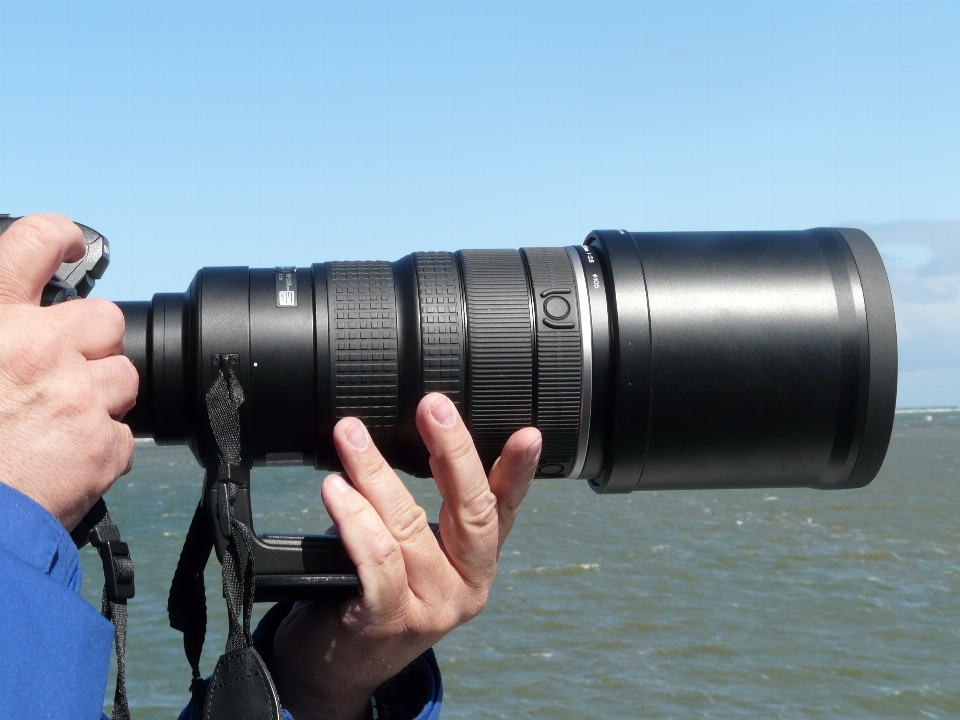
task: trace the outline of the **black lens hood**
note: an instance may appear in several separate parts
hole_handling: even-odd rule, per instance
[[[660,489],[804,486],[831,489],[862,487],[874,479],[882,464],[892,431],[897,389],[897,343],[892,294],[880,255],[870,238],[860,230],[820,228],[794,233],[631,233],[621,230],[594,231],[585,242],[602,259],[611,319],[611,407],[605,420],[608,425],[604,470],[590,482],[598,493],[616,493]]]

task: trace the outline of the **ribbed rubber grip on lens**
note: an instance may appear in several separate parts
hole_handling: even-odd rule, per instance
[[[562,248],[522,248],[530,275],[536,311],[536,340],[537,382],[536,421],[544,439],[537,474],[544,476],[568,476],[572,470],[578,446],[581,406],[582,361],[578,300],[574,274],[569,257]]]
[[[532,423],[533,383],[533,342],[529,293],[526,275],[519,253],[515,250],[462,250],[458,254],[462,267],[467,321],[468,385],[468,423],[482,461],[488,469],[499,455],[506,441],[513,432]]]
[[[328,298],[330,318],[331,370],[333,416],[337,420],[351,415],[363,421],[379,445],[388,444],[398,421],[398,367],[397,312],[392,269],[388,262],[373,261],[369,262],[328,262]]]
[[[416,268],[420,314],[423,393],[439,392],[448,396],[463,414],[465,345],[460,279],[454,255],[447,252],[415,252],[413,256]]]

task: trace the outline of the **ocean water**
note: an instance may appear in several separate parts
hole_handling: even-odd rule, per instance
[[[960,411],[898,412],[891,448],[880,476],[866,489],[832,492],[805,490],[657,492],[610,497],[597,496],[582,482],[536,481],[505,549],[489,604],[479,618],[446,637],[437,648],[445,686],[444,718],[960,718]],[[138,443],[136,467],[107,495],[111,511],[131,546],[137,573],[137,598],[130,603],[128,686],[134,720],[174,718],[187,701],[190,675],[178,633],[168,628],[165,612],[167,590],[200,489],[201,472],[185,449],[157,447]],[[279,468],[254,474],[257,531],[322,532],[329,522],[319,499],[320,474],[305,468]],[[208,603],[213,611],[204,656],[204,672],[211,672],[226,636],[216,559],[207,571]],[[99,607],[100,567],[94,550],[83,550],[84,596]],[[432,517],[440,502],[431,480],[408,480]]]

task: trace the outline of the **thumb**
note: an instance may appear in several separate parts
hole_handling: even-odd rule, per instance
[[[39,304],[43,288],[56,272],[62,262],[79,260],[86,250],[82,232],[76,224],[63,216],[51,214],[38,214],[21,218],[13,223],[0,237],[0,304]]]

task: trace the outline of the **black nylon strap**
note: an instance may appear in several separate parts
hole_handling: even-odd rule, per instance
[[[229,628],[225,651],[229,652],[252,646],[251,624],[255,578],[255,567],[252,534],[245,524],[235,518],[231,518],[232,540],[223,559],[222,568],[223,592],[228,612]],[[236,487],[231,483],[226,483],[228,497],[236,492]]]
[[[117,660],[117,674],[113,706],[111,720],[130,720],[130,714],[125,684],[125,656],[128,614],[128,609],[126,600],[113,601],[109,600],[104,590],[101,612],[106,619],[115,625],[115,649]]]
[[[228,611],[229,631],[225,651],[229,653],[253,645],[250,629],[255,581],[255,566],[252,534],[248,527],[230,513],[231,540],[223,557],[222,568],[223,592]],[[222,366],[205,397],[212,432],[216,440],[221,465],[240,466],[241,454],[239,408],[245,399],[242,387],[233,370],[229,366],[225,374]],[[222,482],[222,501],[227,509],[233,505],[237,491],[237,485],[228,479],[222,481],[218,472],[218,481]]]
[[[243,389],[233,370],[228,368],[227,373],[221,368],[206,394],[205,398],[209,420],[216,442],[221,464],[241,465],[241,439],[239,413],[239,408],[245,400]]]
[[[232,537],[222,561],[223,594],[227,605],[229,621],[229,632],[225,651],[229,652],[252,645],[250,622],[252,612],[254,581],[254,564],[252,532],[229,512],[237,493],[237,485],[228,479],[221,480],[218,472],[218,481],[222,482],[221,499],[222,509],[228,517]],[[221,366],[205,397],[212,432],[215,438],[221,465],[240,465],[241,453],[239,408],[245,399],[242,387],[233,370],[228,366],[226,374]]]
[[[199,709],[202,705],[204,687],[200,671],[200,663],[207,625],[207,614],[204,578],[203,574],[213,547],[213,540],[202,501],[197,507],[189,527],[170,589],[167,608],[171,627],[183,633],[184,650],[192,671],[191,695],[194,703],[195,717],[200,718]]]
[[[87,530],[86,538],[99,552],[104,569],[105,579],[101,611],[104,617],[115,626],[115,650],[117,658],[117,675],[111,720],[131,720],[125,684],[125,656],[128,614],[127,599],[134,597],[134,566],[127,547],[121,540],[119,530],[111,519],[105,503],[101,497],[71,536],[80,547],[86,542],[79,542],[79,528]]]
[[[234,719],[242,708],[243,717],[280,719],[279,698],[265,665],[254,648],[250,631],[255,583],[254,541],[252,531],[233,515],[232,508],[239,486],[230,479],[246,474],[241,467],[241,439],[239,409],[245,399],[242,387],[228,362],[216,363],[217,374],[205,396],[207,410],[220,461],[218,468],[208,459],[204,496],[193,517],[171,587],[168,608],[171,626],[184,632],[184,648],[193,673],[192,690],[194,718],[209,720],[228,716]],[[228,612],[229,630],[226,646],[208,686],[202,680],[199,667],[207,621],[203,571],[215,542],[215,531],[218,551],[222,556],[223,594]],[[217,507],[208,507],[215,496]]]

